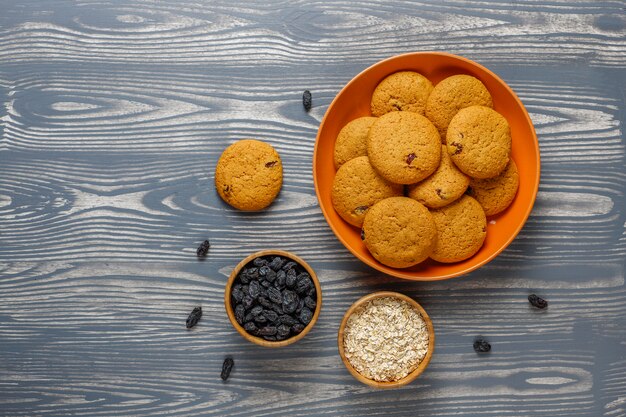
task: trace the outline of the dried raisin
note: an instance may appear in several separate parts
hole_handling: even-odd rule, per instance
[[[407,155],[406,162],[409,166],[415,160],[416,156],[416,154],[415,153],[411,153]]]
[[[267,298],[263,296],[259,296],[259,297],[257,300],[258,303],[265,308],[271,308],[272,304],[272,302]]]
[[[186,321],[186,326],[188,329],[194,327],[198,322],[202,316],[202,308],[200,307],[195,307],[189,315]]]
[[[240,325],[243,324],[244,320],[245,313],[245,309],[243,304],[237,304],[235,308],[235,318],[236,320]]]
[[[285,283],[288,288],[293,288],[296,283],[296,279],[297,275],[296,271],[293,269],[292,269],[287,272],[286,279]]]
[[[269,300],[272,302],[277,303],[282,303],[282,296],[281,291],[276,288],[268,288],[267,292]]]
[[[229,378],[231,372],[234,365],[234,361],[232,358],[228,357],[224,360],[221,372],[221,379],[225,381]]]
[[[285,287],[286,283],[286,272],[282,270],[281,270],[277,272],[276,279],[274,283],[274,286],[279,289],[283,289]]]
[[[283,324],[282,324],[277,327],[277,337],[281,337],[283,338],[289,335],[289,334],[291,330],[290,326]]]
[[[286,262],[286,260],[278,256],[273,258],[269,265],[269,266],[273,271],[278,272],[283,267]]]
[[[205,257],[207,254],[210,247],[210,244],[209,240],[205,240],[197,249],[197,256],[200,257]]]
[[[306,326],[301,323],[297,323],[291,326],[291,332],[294,334],[298,334],[302,332]]]
[[[276,322],[279,316],[277,315],[279,314],[272,310],[265,310],[264,309],[263,314],[267,319],[268,321],[272,322]]]
[[[245,324],[254,320],[254,315],[251,313],[247,313],[244,318],[243,321],[244,325]]]
[[[243,306],[246,310],[251,308],[254,302],[254,301],[249,295],[245,295],[242,301]]]
[[[309,90],[305,90],[302,97],[303,105],[304,109],[308,112],[311,109],[312,105],[312,95],[310,91]]]
[[[296,262],[292,261],[288,261],[282,268],[282,270],[287,271],[294,269],[297,265]]]
[[[282,307],[284,312],[289,314],[295,312],[299,304],[299,300],[297,294],[292,291],[288,290],[284,290],[282,300]]]
[[[312,284],[311,278],[309,274],[307,273],[303,273],[299,275],[298,275],[296,279],[296,284],[295,289],[298,294],[301,294],[306,293]]]
[[[474,341],[473,346],[474,350],[478,353],[486,353],[490,351],[491,349],[491,345],[483,338],[478,338]]]
[[[316,300],[309,296],[306,296],[304,299],[305,306],[313,310],[316,308]]]
[[[249,292],[248,290],[249,295],[252,299],[256,299],[259,297],[261,290],[261,284],[257,281],[251,281],[249,287]]]
[[[304,324],[304,325],[308,325],[312,319],[313,315],[313,314],[309,308],[305,307],[300,311],[299,318],[300,322]]]
[[[258,334],[261,336],[272,336],[276,334],[277,332],[277,328],[274,326],[266,326],[259,329]]]
[[[528,300],[531,304],[532,305],[537,308],[542,309],[546,308],[548,306],[548,302],[544,299],[540,297],[535,294],[531,294],[528,296]]]
[[[249,333],[253,335],[256,335],[258,332],[258,328],[254,322],[251,321],[244,324],[244,329]]]
[[[259,276],[262,277],[266,277],[267,273],[267,272],[271,270],[268,265],[263,265],[265,266],[260,267],[258,271],[259,271]]]
[[[290,316],[290,315],[285,314],[279,316],[277,321],[275,321],[279,324],[284,324],[290,326],[297,324],[297,320]]]
[[[236,302],[234,303],[240,303],[242,300],[244,295],[241,289],[241,284],[236,284],[238,285],[234,286],[231,292],[232,299]]]

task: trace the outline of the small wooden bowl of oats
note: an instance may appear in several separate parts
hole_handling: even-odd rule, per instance
[[[340,355],[344,364],[353,377],[367,385],[378,388],[394,388],[403,386],[413,381],[423,372],[430,362],[434,349],[435,336],[431,319],[426,312],[415,300],[401,293],[385,291],[380,291],[364,296],[353,304],[346,312],[340,326],[338,334],[338,346]]]

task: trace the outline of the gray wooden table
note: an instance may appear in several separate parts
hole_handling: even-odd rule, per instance
[[[193,415],[238,416],[626,416],[626,247],[625,148],[626,22],[624,1],[442,2],[436,0],[371,2],[96,0],[0,0],[0,416],[189,416]],[[499,74],[522,98],[535,124],[541,145],[542,181],[534,211],[518,238],[496,261],[465,277],[438,283],[412,283],[386,277],[358,262],[336,239],[324,221],[313,190],[311,162],[317,128],[331,100],[345,83],[366,67],[393,54],[435,49],[467,56]],[[318,324],[303,341],[279,351],[247,344],[228,323],[222,301],[225,278],[241,257],[265,248],[286,249],[304,257],[320,275],[325,300]],[[406,388],[378,392],[355,381],[341,365],[335,338],[343,312],[360,296],[384,288],[415,296],[432,316],[437,334],[437,349],[427,373]],[[220,152],[230,143],[249,136],[273,143],[284,160],[285,180],[281,195],[270,209],[260,213],[237,213],[219,201],[211,177]],[[185,330],[185,318],[195,305],[202,305],[205,317],[193,331]],[[471,346],[476,335],[486,336],[494,347],[489,355],[477,356]],[[218,377],[224,356],[233,355],[236,368],[226,384]],[[547,312],[531,308],[525,298],[535,291],[551,302]],[[209,258],[198,262],[194,249],[207,237],[212,243]],[[313,91],[314,108],[306,114],[300,102],[304,88]]]

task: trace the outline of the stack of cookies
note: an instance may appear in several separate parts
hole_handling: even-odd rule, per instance
[[[519,183],[517,168],[511,157],[511,135],[507,120],[494,110],[491,95],[481,81],[469,75],[454,75],[443,80],[435,86],[425,77],[417,72],[401,71],[388,76],[376,87],[371,100],[371,116],[356,118],[343,127],[336,140],[334,158],[337,170],[332,189],[332,200],[336,211],[347,222],[361,229],[361,237],[373,257],[383,264],[397,268],[410,267],[430,258],[443,263],[457,262],[470,258],[483,246],[487,231],[487,218],[503,211],[513,202]]]

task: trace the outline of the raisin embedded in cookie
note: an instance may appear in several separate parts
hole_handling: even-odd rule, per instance
[[[393,111],[408,111],[418,113],[423,115],[425,111],[426,102],[433,88],[432,84],[427,78],[416,72],[410,71],[400,71],[388,76],[380,82],[373,92],[371,103],[371,111],[373,116],[380,116]]]
[[[464,173],[474,178],[491,178],[500,174],[504,169],[509,161],[511,149],[511,135],[508,122],[503,116],[494,110],[483,106],[472,106],[460,110],[451,121],[446,134],[446,143],[448,152],[455,165]]]
[[[215,185],[218,193],[223,200],[233,207],[241,210],[252,211],[264,209],[271,204],[278,194],[281,188],[283,175],[282,170],[282,163],[278,153],[271,145],[257,140],[245,139],[234,143],[225,149],[218,161],[215,172]]]
[[[382,177],[392,182],[400,184],[411,184],[419,182],[433,173],[439,166],[442,148],[437,130],[427,118],[416,113],[405,111],[386,113],[376,120],[370,129],[368,140],[368,155],[372,165]]]
[[[406,197],[391,197],[379,202],[369,209],[365,217],[362,230],[362,237],[366,246],[374,258],[383,264],[396,268],[406,268],[417,264],[428,258],[434,247],[437,237],[437,231],[433,217],[425,206],[414,200]]]
[[[386,198],[396,196],[403,196],[403,185],[394,184],[387,181],[379,175],[370,164],[367,155],[352,159],[341,166],[334,179],[331,195],[334,208],[343,219],[354,226],[361,227],[367,211],[376,203]]]

